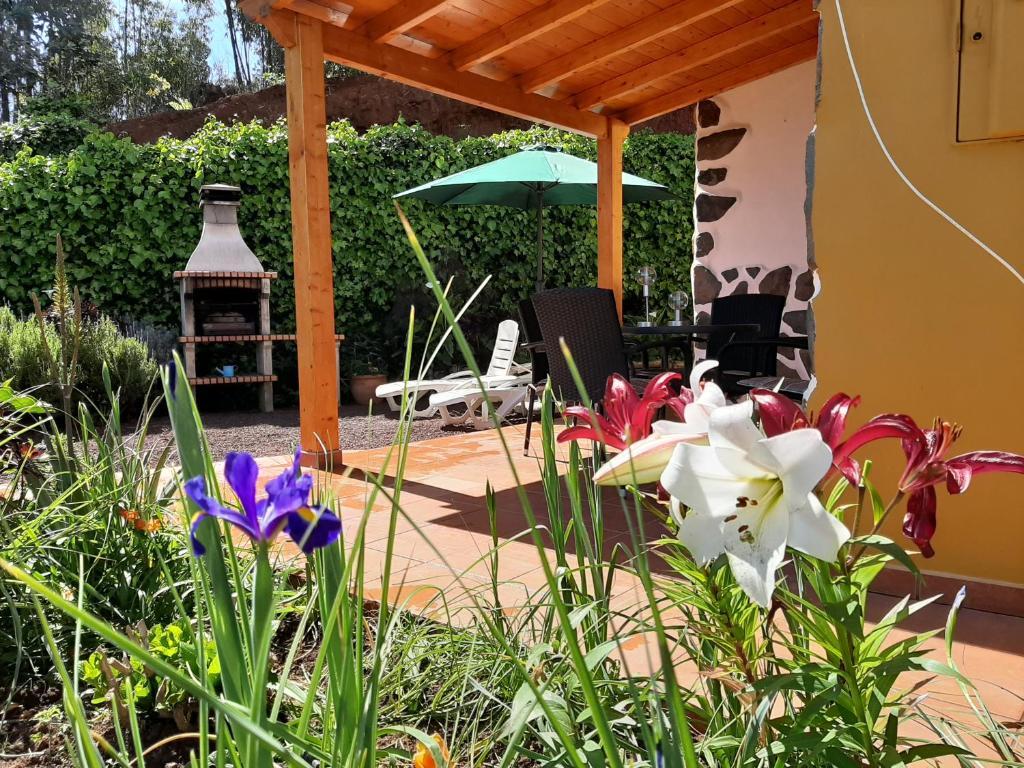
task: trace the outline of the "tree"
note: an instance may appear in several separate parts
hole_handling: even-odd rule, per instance
[[[198,100],[209,77],[207,30],[209,0],[187,0],[184,12],[175,12],[162,0],[0,0],[0,116],[5,121],[16,120],[27,99],[41,97],[53,103],[70,102],[89,105],[89,116],[98,121],[139,116],[164,109],[171,100]]]
[[[106,25],[107,0],[0,0],[0,115],[6,122],[17,118],[21,101],[46,90],[52,82],[56,91],[71,94],[78,93],[76,79],[79,73],[87,72],[94,64]]]
[[[182,14],[174,13],[158,0],[124,0],[123,8],[115,12],[110,37],[117,52],[117,87],[111,89],[118,100],[110,105],[111,117],[124,119],[140,116],[164,109],[171,100],[195,101],[199,98],[210,74],[207,60],[210,52],[207,27],[208,13],[203,3],[194,3]]]

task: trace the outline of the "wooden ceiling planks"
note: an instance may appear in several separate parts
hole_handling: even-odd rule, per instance
[[[403,0],[391,8],[375,17],[365,25],[364,34],[376,43],[385,43],[389,42],[399,35],[417,26],[438,13],[448,4],[451,0]]]
[[[576,106],[581,109],[589,109],[630,92],[650,83],[704,64],[748,46],[757,43],[798,25],[806,20],[804,0],[796,0],[788,5],[729,29],[671,55],[634,70],[623,76],[605,82],[581,92],[574,99]]]
[[[506,23],[475,39],[453,51],[450,56],[451,65],[458,71],[463,71],[488,60],[514,47],[522,46],[547,31],[573,20],[602,4],[607,0],[554,0]]]
[[[817,35],[795,45],[777,51],[676,91],[659,96],[623,110],[617,117],[631,125],[646,121],[722,92],[767,76],[800,63],[813,59],[817,52]]]
[[[499,111],[593,135],[606,135],[609,116],[636,124],[815,56],[818,20],[809,0],[398,0],[241,0],[242,10],[288,42],[287,18],[297,13],[324,22],[325,55],[350,66]]]
[[[539,65],[521,75],[519,79],[520,86],[526,91],[536,91],[548,85],[558,82],[575,73],[602,63],[624,53],[635,49],[674,31],[691,24],[722,9],[724,0],[685,0],[595,41],[584,48],[566,52],[557,58]],[[736,4],[739,0],[725,0]]]

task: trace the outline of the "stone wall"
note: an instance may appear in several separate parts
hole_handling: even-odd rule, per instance
[[[807,138],[814,126],[815,63],[808,62],[701,102],[697,108],[697,166],[693,280],[695,321],[707,323],[713,298],[746,293],[770,293],[787,297],[781,335],[814,335],[810,303],[818,291],[818,281],[808,255],[805,203],[807,196],[805,157]],[[778,371],[784,375],[810,379],[813,369],[810,352],[780,348]]]

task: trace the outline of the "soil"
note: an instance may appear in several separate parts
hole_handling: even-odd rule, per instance
[[[67,752],[72,736],[63,711],[61,689],[45,683],[30,683],[15,692],[5,709],[8,691],[0,687],[0,768],[67,768],[70,763]],[[190,750],[195,750],[196,742],[187,735],[197,731],[193,709],[189,714],[188,732],[183,732],[171,717],[140,713],[140,733],[142,744],[148,749],[162,741],[164,745],[146,754],[146,765],[167,768],[186,768],[190,763]],[[299,624],[298,615],[292,614],[283,619],[271,648],[270,664],[274,674],[279,673],[290,649]],[[315,663],[322,640],[314,629],[300,644],[293,663],[293,679],[306,680]],[[106,705],[87,705],[91,730],[97,743],[116,744],[116,732]],[[417,743],[411,736],[398,734],[382,737],[379,748],[407,751],[411,755]],[[377,621],[379,604],[367,600],[364,605],[364,620],[368,627]],[[367,634],[365,652],[373,652],[371,636]],[[303,576],[297,575],[299,581],[292,586],[301,586]]]
[[[68,757],[67,748],[71,734],[63,712],[60,690],[56,687],[28,686],[17,691],[0,720],[0,768],[67,768],[71,763]],[[147,765],[169,768],[183,768],[189,764],[189,748],[194,745],[187,738],[172,741],[147,755]],[[152,715],[141,715],[140,726],[144,744],[152,745],[181,733],[173,720]],[[115,730],[109,716],[98,711],[90,723],[90,729],[95,736],[112,744],[116,743]],[[6,701],[6,692],[1,693]]]
[[[327,121],[348,119],[357,130],[363,131],[372,126],[390,124],[402,118],[411,123],[419,123],[431,132],[458,139],[470,136],[486,136],[506,130],[528,128],[531,123],[371,75],[357,75],[348,77],[328,79],[326,87]],[[285,86],[278,85],[255,92],[230,95],[190,110],[164,112],[107,126],[115,135],[128,137],[137,143],[151,143],[164,136],[182,139],[193,135],[211,115],[226,123],[242,123],[258,120],[269,125],[286,114]],[[688,107],[637,126],[634,130],[648,128],[656,132],[694,133],[693,109]]]
[[[204,425],[214,460],[221,460],[231,451],[249,452],[257,456],[287,455],[293,453],[299,440],[299,413],[296,408],[267,413],[231,411],[202,414]],[[395,438],[399,421],[385,406],[374,406],[374,414],[369,416],[367,407],[354,405],[342,405],[339,421],[341,449],[348,450],[380,448],[390,445]],[[412,422],[410,441],[418,441],[472,431],[472,427],[444,426],[439,416],[428,419],[417,419]],[[152,422],[146,446],[160,449],[173,440],[168,419],[164,418]],[[169,463],[177,463],[173,453]]]

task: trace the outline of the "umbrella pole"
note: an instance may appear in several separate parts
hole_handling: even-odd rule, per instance
[[[544,251],[543,220],[543,198],[544,194],[543,190],[539,190],[537,194],[537,270],[536,289],[538,292],[544,290],[544,267],[543,263]]]

